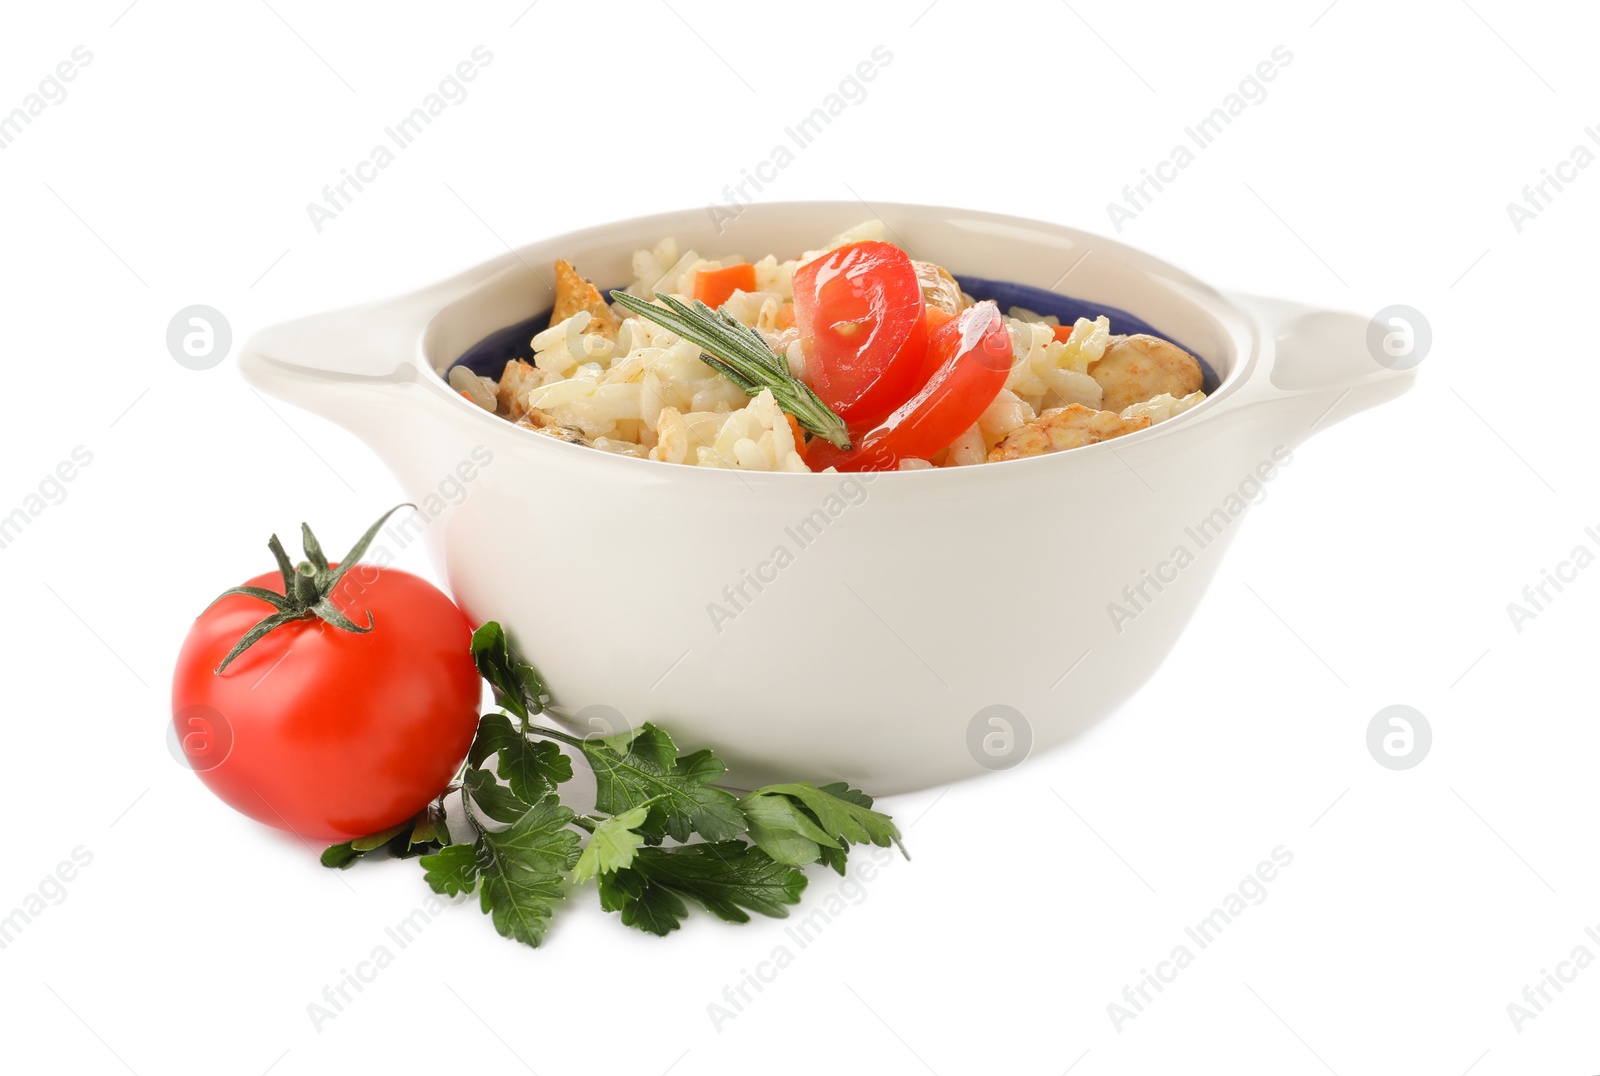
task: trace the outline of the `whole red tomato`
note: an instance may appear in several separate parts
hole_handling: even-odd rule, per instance
[[[429,583],[404,571],[356,564],[339,579],[337,565],[302,564],[293,583],[289,573],[259,575],[245,586],[271,592],[279,601],[232,591],[201,613],[184,642],[175,670],[172,700],[176,732],[189,763],[214,793],[241,813],[309,840],[338,842],[383,831],[413,816],[447,786],[467,753],[478,722],[481,681],[470,652],[471,625],[452,601]],[[307,612],[271,628],[217,672],[242,638],[260,621],[324,600],[333,608]],[[318,575],[332,586],[319,595],[312,581]],[[347,560],[359,557],[376,526]]]

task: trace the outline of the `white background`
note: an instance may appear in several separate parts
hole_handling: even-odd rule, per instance
[[[444,16],[434,4],[112,2],[8,7],[0,33],[0,112],[12,108],[80,44],[94,60],[0,156],[0,261],[12,391],[0,395],[0,514],[14,508],[79,444],[94,461],[0,558],[6,603],[4,772],[13,807],[0,875],[0,912],[20,904],[77,845],[94,860],[0,955],[7,1062],[79,1072],[331,1073],[351,1066],[676,1074],[843,1069],[895,1073],[1592,1073],[1600,969],[1589,968],[1519,1031],[1506,1008],[1600,926],[1592,648],[1600,571],[1586,571],[1518,633],[1505,608],[1600,524],[1593,474],[1594,260],[1600,169],[1589,168],[1519,233],[1505,208],[1600,125],[1590,22],[1572,5],[1440,0],[1142,5],[1100,1],[841,4],[487,2]],[[249,391],[231,368],[181,369],[164,345],[168,319],[195,302],[222,310],[236,338],[280,318],[416,286],[531,239],[623,216],[713,202],[879,44],[893,63],[761,197],[921,201],[1015,213],[1111,233],[1106,207],[1280,44],[1294,57],[1257,103],[1119,235],[1220,285],[1369,313],[1399,302],[1424,312],[1435,339],[1411,394],[1316,435],[1268,488],[1178,648],[1151,684],[1079,742],[993,778],[889,800],[916,858],[892,864],[736,1018],[715,1026],[706,1007],[787,939],[779,922],[729,928],[702,915],[666,941],[624,930],[582,893],[538,952],[504,942],[472,907],[449,908],[335,1019],[315,1027],[306,1009],[429,895],[413,863],[323,871],[309,848],[223,809],[164,747],[167,677],[189,621],[215,592],[270,566],[263,540],[309,519],[338,548],[402,496],[386,469],[349,434]],[[469,93],[319,235],[304,209],[479,44],[495,56]],[[1295,861],[1141,1016],[1116,1028],[1106,1009],[1279,844]],[[1435,737],[1424,763],[1395,773],[1367,754],[1367,722],[1392,702],[1422,710]],[[1024,632],[1049,610],[1030,610],[997,627]],[[835,885],[816,873],[807,910]]]

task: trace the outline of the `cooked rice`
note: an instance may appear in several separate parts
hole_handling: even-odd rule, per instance
[[[498,384],[459,368],[451,371],[450,385],[474,402],[517,423],[605,451],[694,466],[766,471],[808,471],[788,417],[767,389],[753,398],[700,359],[699,349],[660,326],[612,304],[617,325],[614,341],[597,331],[586,308],[532,337],[533,365],[511,361]],[[1087,371],[1112,341],[1108,318],[1079,319],[1068,341],[1054,340],[1055,320],[1013,306],[1005,320],[1013,343],[1014,365],[1002,391],[973,426],[931,460],[902,460],[900,470],[982,463],[998,441],[1047,410],[1074,404],[1099,410],[1103,391]],[[824,248],[781,263],[771,254],[754,263],[755,291],[736,291],[721,309],[757,332],[785,357],[794,376],[809,380],[797,329],[779,326],[781,310],[792,298],[792,277],[799,266],[843,244],[884,238],[884,223],[873,219],[832,238]],[[709,258],[668,238],[632,256],[633,281],[626,291],[645,298],[662,292],[687,299],[693,292],[696,273],[745,263],[732,254]],[[1124,410],[1160,422],[1195,405],[1205,394],[1197,392],[1179,399],[1164,395]]]

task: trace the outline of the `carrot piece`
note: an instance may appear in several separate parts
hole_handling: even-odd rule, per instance
[[[713,308],[718,308],[728,300],[734,292],[739,290],[750,292],[755,290],[756,282],[754,266],[746,263],[715,270],[700,270],[696,274],[692,297]]]
[[[1055,342],[1067,342],[1073,331],[1073,326],[1069,325],[1057,325],[1052,327],[1053,334]]]
[[[787,419],[793,435],[797,448],[803,456],[806,443],[804,431],[797,419],[793,415],[785,413]]]
[[[783,304],[779,309],[776,322],[777,326],[780,330],[793,327],[796,323],[795,308],[791,300]]]
[[[928,305],[925,312],[927,329],[930,336],[936,330],[956,316],[939,307]]]

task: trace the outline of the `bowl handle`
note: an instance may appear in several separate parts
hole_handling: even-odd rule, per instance
[[[285,322],[256,331],[242,345],[235,359],[240,373],[253,388],[349,429],[384,455],[392,436],[385,428],[407,423],[397,421],[396,409],[406,389],[420,381],[417,367],[422,360],[417,338],[422,326],[407,322],[404,313],[393,303],[344,309]]]
[[[465,325],[502,325],[522,320],[540,300],[540,282],[518,255],[508,254],[429,288],[386,301],[345,308],[277,324],[255,332],[243,344],[236,359],[241,373],[254,387],[350,429],[383,453],[404,423],[395,423],[394,406],[402,400],[416,401],[420,395],[413,390],[427,380],[423,372],[436,360],[443,364],[477,339]],[[447,309],[463,316],[440,318]]]
[[[1371,319],[1353,313],[1313,308],[1276,299],[1236,294],[1232,299],[1255,317],[1266,376],[1257,380],[1264,398],[1319,412],[1315,427],[1331,424],[1404,393],[1415,379],[1415,356],[1391,357],[1383,346],[1390,329],[1375,333]]]

